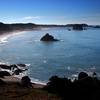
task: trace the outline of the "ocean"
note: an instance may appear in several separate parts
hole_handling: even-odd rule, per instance
[[[84,71],[90,74],[95,71],[98,75],[99,77],[100,71],[100,29],[94,29],[90,28],[86,30],[80,31],[73,31],[75,30],[70,31],[69,32],[67,28],[62,28],[58,27],[60,28],[46,28],[39,30],[29,31],[18,33],[11,34],[3,36],[0,37],[0,63],[15,64],[22,63],[31,65],[29,67],[28,65],[28,70],[26,73],[32,80],[33,81],[37,83],[44,83],[48,82],[49,78],[54,75],[57,75],[61,77],[65,77],[72,78],[77,77],[78,73],[82,71]],[[40,38],[46,34],[47,33],[48,33],[52,35],[56,38],[60,40],[61,41],[51,42],[44,42],[40,41]]]

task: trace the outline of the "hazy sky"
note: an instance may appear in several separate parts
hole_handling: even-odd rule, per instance
[[[100,0],[0,0],[0,21],[2,22],[9,23],[27,22],[31,22],[39,24],[60,24],[77,23],[81,23],[96,24],[100,24]]]

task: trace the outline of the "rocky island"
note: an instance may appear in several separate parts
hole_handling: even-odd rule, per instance
[[[47,33],[39,40],[44,41],[58,41],[60,40],[56,39],[51,35],[48,34],[50,33]]]

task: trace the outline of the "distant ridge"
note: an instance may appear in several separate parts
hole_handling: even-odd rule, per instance
[[[2,34],[6,32],[18,31],[31,30],[37,27],[38,26],[32,23],[28,23],[24,24],[25,23],[19,23],[9,24],[5,24],[1,22],[0,23],[0,34]]]
[[[0,34],[2,34],[15,31],[24,31],[37,29],[46,28],[59,27],[72,27],[76,26],[89,27],[96,28],[100,28],[100,25],[95,25],[81,24],[72,24],[60,25],[52,24],[48,25],[50,24],[44,24],[46,25],[42,24],[26,23],[17,23],[7,24],[0,22]]]

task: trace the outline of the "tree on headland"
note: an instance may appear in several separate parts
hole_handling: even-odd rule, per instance
[[[43,88],[46,90],[51,93],[55,93],[62,97],[62,100],[68,100],[66,99],[70,100],[74,99],[79,100],[88,100],[86,99],[93,100],[99,100],[100,98],[100,80],[96,77],[94,77],[88,76],[88,74],[84,72],[81,72],[80,74],[79,72],[78,79],[76,79],[73,81],[69,80],[71,79],[65,78],[61,78],[57,76],[52,76],[49,80],[49,81],[45,87]]]

